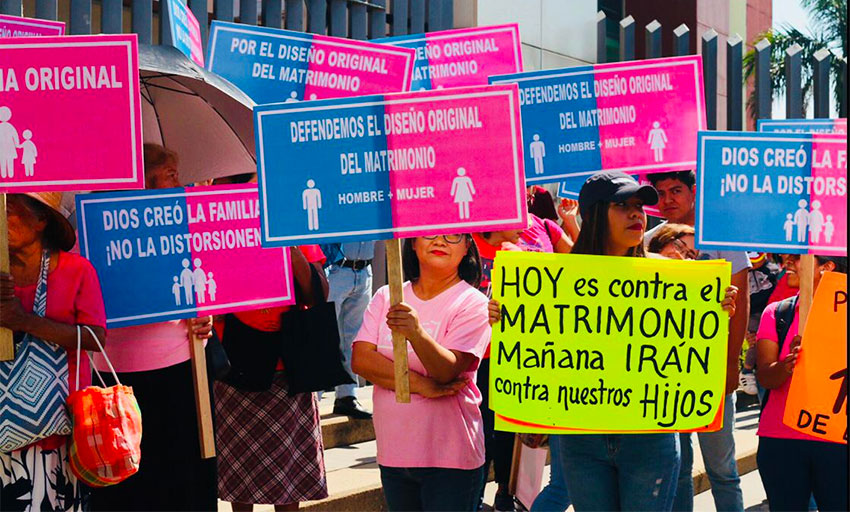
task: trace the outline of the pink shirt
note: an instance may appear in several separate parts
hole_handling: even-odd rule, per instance
[[[165,368],[187,361],[190,357],[188,325],[186,320],[175,320],[159,323],[110,329],[106,352],[116,371],[120,373],[147,371]],[[110,371],[101,355],[97,354],[94,358],[95,368],[101,371]]]
[[[47,291],[46,318],[66,324],[74,325],[78,324],[102,327],[106,328],[106,315],[99,281],[95,270],[88,260],[78,255],[59,251],[57,267],[48,274]],[[29,286],[15,287],[15,294],[19,299],[25,311],[32,311],[36,288],[34,284]],[[80,377],[80,389],[91,385],[91,373],[88,359],[84,354],[81,358]],[[69,392],[75,392],[76,350],[68,350],[69,374]]]
[[[396,403],[394,391],[375,386],[373,390],[374,409],[373,420],[376,435],[378,464],[391,467],[437,467],[469,470],[483,466],[485,459],[482,417],[479,409],[481,394],[475,383],[475,376],[479,361],[490,339],[486,296],[465,282],[461,281],[435,298],[425,301],[415,297],[410,281],[404,284],[404,301],[417,311],[422,326],[439,344],[446,348],[474,355],[477,360],[459,376],[467,378],[470,383],[455,396],[430,399],[411,393],[411,404]],[[388,359],[393,360],[392,336],[385,319],[389,308],[389,290],[385,285],[375,294],[367,309],[356,341],[375,344],[379,353]],[[424,375],[428,374],[415,352],[408,343],[408,360],[410,371]]]
[[[822,441],[822,440],[790,428],[783,423],[784,412],[791,380],[791,376],[778,388],[770,390],[768,402],[762,411],[757,434],[761,436],[775,438],[807,440]],[[779,302],[774,302],[766,307],[763,313],[757,334],[758,342],[778,343],[778,335],[776,329],[776,310]],[[798,333],[799,325],[799,307],[795,311],[794,319],[789,329],[778,357],[779,362],[790,353],[791,342]]]
[[[519,244],[522,250],[532,252],[539,252],[554,253],[554,247],[565,235],[563,229],[555,222],[549,219],[542,219],[530,213],[531,224],[527,229],[523,231],[520,237]]]

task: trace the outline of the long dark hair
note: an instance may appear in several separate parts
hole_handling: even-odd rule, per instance
[[[474,287],[478,288],[483,276],[481,261],[478,249],[470,234],[465,234],[463,240],[467,245],[467,252],[461,261],[458,267],[458,274],[461,279]],[[409,238],[404,241],[402,253],[402,265],[405,276],[408,281],[415,282],[420,276],[420,268],[419,261],[413,246],[414,239]]]
[[[582,223],[579,235],[571,251],[572,254],[605,255],[605,243],[609,236],[608,214],[608,210],[611,203],[607,202],[598,202],[591,207],[586,218],[582,215]],[[630,248],[626,255],[630,257],[645,257],[645,252],[643,243],[639,243],[636,247]]]

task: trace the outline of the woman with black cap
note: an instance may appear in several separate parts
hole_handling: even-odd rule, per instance
[[[89,326],[102,343],[105,338],[106,316],[99,282],[93,266],[79,255],[69,253],[76,241],[74,230],[61,211],[61,193],[9,194],[7,203],[10,273],[0,273],[0,326],[15,331],[17,357],[27,357],[27,351],[21,349],[25,341],[57,363],[55,367],[30,369],[34,378],[26,382],[35,385],[39,379],[51,379],[47,386],[63,386],[73,393],[77,382],[67,377],[76,373],[78,326]],[[69,466],[68,457],[69,439],[67,435],[52,435],[13,451],[0,453],[0,510],[79,510],[84,507],[80,487]],[[0,394],[12,386],[21,386],[20,380],[15,381],[20,361],[2,363],[0,374]],[[90,384],[91,374],[88,359],[80,358],[79,387],[84,388]],[[97,343],[87,329],[81,329],[81,345],[83,350],[98,351]],[[50,433],[60,432],[64,429],[53,429]],[[68,362],[62,361],[65,354]]]
[[[561,456],[566,481],[576,510],[671,510],[675,493],[680,461],[679,436],[672,432],[653,434],[624,434],[564,435],[561,441]],[[635,179],[621,172],[601,172],[593,175],[584,184],[578,196],[582,227],[571,253],[628,257],[645,257],[643,242],[647,219],[643,207],[658,203],[657,191],[649,185],[640,186]],[[733,315],[737,287],[728,287],[722,304],[725,311]]]

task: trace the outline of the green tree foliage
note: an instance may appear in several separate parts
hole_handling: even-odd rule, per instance
[[[786,78],[785,52],[795,44],[802,48],[802,79],[803,107],[804,113],[811,99],[813,86],[813,56],[819,49],[827,48],[832,54],[830,73],[834,81],[834,97],[840,111],[846,100],[846,75],[842,73],[842,64],[846,69],[847,45],[847,0],[800,0],[801,5],[808,12],[811,35],[806,34],[787,24],[770,30],[757,36],[751,43],[766,39],[770,44],[770,72],[772,89],[775,95],[780,96],[784,94]],[[744,80],[749,79],[755,72],[755,50],[749,50],[744,57]],[[755,95],[754,91],[748,98],[747,104],[750,115],[754,117]]]

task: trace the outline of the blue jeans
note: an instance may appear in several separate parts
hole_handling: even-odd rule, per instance
[[[379,466],[382,484],[389,511],[447,511],[470,512],[477,511],[480,491],[484,484],[484,467],[468,470],[444,468],[403,468]]]
[[[357,378],[351,370],[352,345],[362,323],[363,316],[371,298],[372,286],[372,269],[371,265],[356,271],[350,268],[334,265],[330,265],[327,270],[329,289],[328,301],[335,303],[339,329],[341,349],[344,357],[344,367],[356,382]],[[336,387],[336,398],[355,396],[356,384],[344,384]]]
[[[821,511],[848,511],[848,450],[846,445],[821,441],[759,437],[757,460],[760,475],[768,500],[771,511],[803,511],[812,508],[812,494],[817,503],[817,509]]]
[[[596,510],[617,511],[621,510],[666,511],[671,510],[680,461],[679,435],[674,433],[665,434],[579,434],[563,435],[560,444],[563,469],[572,502],[577,511]]]
[[[716,509],[721,512],[744,510],[742,494],[735,456],[735,443],[733,435],[735,418],[735,392],[725,397],[724,409],[723,428],[716,432],[702,432],[697,434]],[[681,466],[673,509],[677,511],[692,511],[694,494],[693,481],[693,450],[691,433],[681,433]]]
[[[563,435],[549,435],[549,447],[551,463],[550,470],[550,481],[538,495],[530,508],[530,512],[564,512],[569,507],[571,503],[565,478],[563,471],[563,462],[562,451],[560,446]]]

